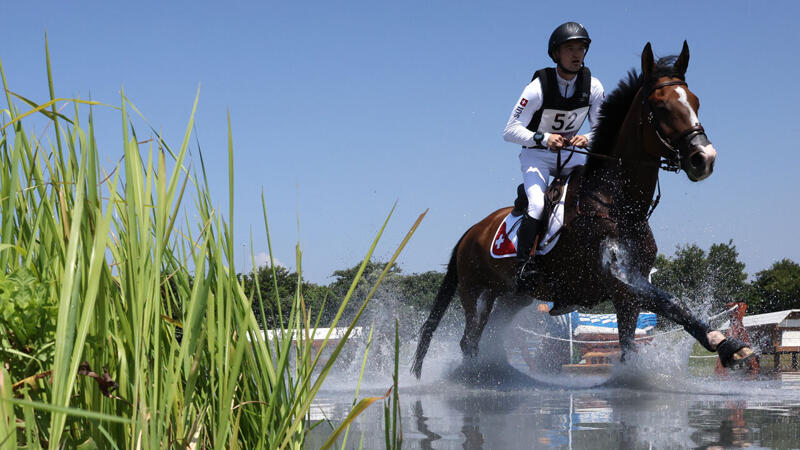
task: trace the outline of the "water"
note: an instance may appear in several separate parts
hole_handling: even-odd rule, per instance
[[[422,380],[416,381],[408,372],[410,355],[416,342],[413,336],[407,336],[401,349],[400,400],[404,448],[417,449],[640,448],[800,448],[800,373],[755,380],[737,378],[721,379],[708,370],[700,377],[687,364],[693,341],[685,334],[666,336],[640,348],[638,355],[627,364],[615,366],[610,374],[599,376],[534,375],[533,380],[519,373],[530,373],[519,357],[511,356],[511,367],[505,363],[505,355],[498,361],[483,361],[481,367],[493,366],[493,370],[463,370],[457,343],[461,330],[438,332],[424,365]],[[315,404],[312,418],[319,420],[326,418],[336,427],[350,411],[361,360],[355,357],[351,363],[344,363],[326,383]],[[362,440],[364,449],[385,449],[383,407],[378,400],[351,425],[346,448],[358,448]],[[383,395],[391,384],[390,367],[383,356],[369,363],[359,397]],[[316,448],[330,435],[331,425],[323,424],[310,433],[307,448]],[[392,355],[390,350],[376,342],[375,355]]]
[[[728,382],[725,389],[730,395],[708,394],[719,387],[715,380],[693,380],[699,391],[669,392],[654,386],[650,389],[610,388],[576,389],[526,389],[503,391],[467,387],[443,381],[431,384],[400,388],[404,448],[471,449],[561,448],[725,448],[733,447],[800,448],[800,377],[769,381],[746,381]],[[380,403],[376,403],[361,415],[351,428],[348,448],[357,448],[362,435],[366,449],[384,448],[383,413]],[[326,392],[319,397],[317,404],[328,418],[337,424],[347,414],[352,400],[352,393]],[[317,448],[330,429],[318,429],[310,438],[308,448]],[[367,394],[379,395],[384,392],[376,391]]]

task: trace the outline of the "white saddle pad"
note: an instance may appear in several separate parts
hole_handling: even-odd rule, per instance
[[[509,213],[499,227],[492,242],[490,253],[493,258],[506,258],[516,256],[517,233],[523,216],[515,217]],[[548,230],[544,238],[536,250],[536,254],[540,255],[548,253],[557,244],[560,234],[557,233],[563,225],[564,217],[564,204],[568,186],[566,184],[559,202],[554,207],[553,212],[550,216]]]

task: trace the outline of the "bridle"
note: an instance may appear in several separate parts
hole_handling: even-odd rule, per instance
[[[591,157],[616,161],[619,166],[625,161],[636,164],[648,166],[656,166],[665,171],[677,172],[681,171],[681,163],[683,159],[688,159],[702,150],[693,150],[686,158],[681,156],[681,148],[688,147],[692,139],[701,134],[705,135],[705,130],[699,123],[671,137],[664,137],[660,131],[660,127],[647,99],[651,93],[660,88],[676,85],[688,86],[684,80],[670,80],[655,85],[647,89],[644,85],[641,89],[642,104],[638,129],[639,141],[642,141],[644,123],[651,125],[668,155],[650,153],[645,147],[646,152],[659,159],[659,163],[652,163],[636,160],[629,160],[617,157],[579,150],[573,147],[564,149],[574,153],[584,154]]]
[[[667,152],[666,156],[659,154],[654,156],[659,157],[661,161],[660,168],[664,170],[675,172],[679,172],[681,168],[681,163],[683,159],[689,159],[702,150],[700,149],[695,150],[685,157],[681,157],[681,149],[688,148],[692,140],[697,136],[701,134],[705,135],[705,130],[699,122],[694,125],[672,137],[666,137],[662,136],[660,127],[648,100],[651,93],[664,87],[677,85],[684,86],[688,86],[686,82],[682,80],[672,80],[659,83],[646,90],[644,85],[641,92],[642,101],[641,114],[639,122],[639,132],[641,137],[643,134],[643,128],[645,120],[655,131],[656,135]]]
[[[651,93],[664,87],[677,85],[689,87],[684,80],[670,80],[655,85],[646,90],[646,85],[641,88],[642,104],[638,132],[640,142],[642,142],[645,120],[654,130],[656,135],[667,152],[667,156],[660,154],[653,154],[644,149],[649,153],[659,159],[659,163],[652,163],[636,160],[627,160],[627,162],[650,166],[654,165],[665,171],[677,172],[681,171],[681,163],[683,159],[689,159],[702,150],[696,150],[688,154],[685,158],[681,156],[681,149],[689,147],[692,140],[699,135],[705,135],[705,129],[698,123],[674,136],[664,137],[661,132],[658,122],[651,108],[648,99]],[[570,152],[583,154],[592,157],[616,161],[619,166],[624,162],[622,158],[579,150],[573,147]],[[647,221],[658,205],[661,197],[660,183],[657,176],[657,192],[645,217]],[[561,163],[561,156],[559,150],[558,161],[558,173],[567,162]]]

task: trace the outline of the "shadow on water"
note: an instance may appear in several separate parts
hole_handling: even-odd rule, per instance
[[[555,384],[545,382],[537,380],[515,368],[503,361],[481,361],[465,360],[448,374],[448,380],[469,387],[502,391],[508,391],[526,389],[549,388],[558,388]]]

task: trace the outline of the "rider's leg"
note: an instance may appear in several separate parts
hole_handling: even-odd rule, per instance
[[[526,214],[523,218],[517,235],[516,277],[515,282],[517,292],[523,292],[533,288],[533,278],[534,274],[533,267],[533,248],[536,241],[536,237],[542,228],[542,221],[534,219]]]
[[[529,290],[532,286],[532,253],[536,236],[541,229],[543,223],[539,220],[544,208],[544,192],[547,186],[551,168],[554,163],[553,154],[547,151],[536,149],[524,149],[520,155],[520,160],[523,177],[523,182],[528,200],[528,208],[527,213],[523,218],[517,236],[517,249],[516,286],[518,291]]]

